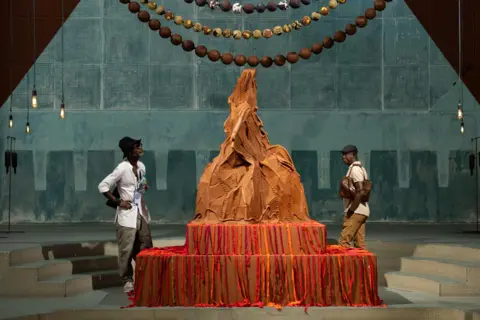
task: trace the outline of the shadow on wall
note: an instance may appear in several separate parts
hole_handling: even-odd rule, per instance
[[[450,153],[449,162],[449,180],[448,187],[442,188],[438,187],[436,154],[428,151],[410,152],[410,178],[408,188],[399,186],[397,174],[397,154],[392,151],[372,151],[370,155],[370,178],[375,182],[371,200],[372,220],[408,221],[465,222],[473,219],[474,199],[474,179],[470,176],[468,166],[468,151],[455,151]],[[19,151],[19,170],[13,181],[12,203],[13,211],[13,221],[39,222],[44,221],[78,221],[113,220],[114,210],[105,206],[105,199],[97,192],[97,185],[101,179],[113,170],[115,163],[115,151],[89,151],[87,155],[87,169],[85,191],[76,190],[74,158],[72,151],[49,151],[46,158],[46,190],[36,190],[33,153],[29,151]],[[154,153],[146,150],[143,160],[147,168],[147,175],[151,188],[145,196],[154,220],[166,222],[185,222],[194,216],[197,177],[195,151],[173,151],[168,152],[167,190],[157,190],[157,171]],[[301,176],[312,218],[323,221],[340,221],[342,217],[342,203],[337,194],[337,186],[346,169],[341,159],[340,152],[330,152],[330,188],[318,189],[318,166],[317,152],[292,150],[292,158]],[[4,221],[6,217],[5,196],[3,205]],[[219,151],[210,151],[211,160]]]

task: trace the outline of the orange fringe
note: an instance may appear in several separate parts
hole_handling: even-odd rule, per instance
[[[306,310],[310,307],[340,306],[361,307],[381,307],[385,306],[378,296],[377,285],[376,258],[371,252],[359,249],[347,249],[340,246],[327,246],[326,254],[312,255],[290,255],[289,260],[286,255],[189,255],[185,246],[154,248],[142,251],[137,257],[135,293],[131,298],[132,303],[127,307],[142,306],[156,307],[165,306],[228,307],[271,307],[281,310],[283,306],[294,307],[302,307]],[[242,297],[237,301],[228,295],[232,277],[236,279],[238,287],[237,296]],[[266,233],[263,240],[255,232],[253,241],[257,246],[267,241]],[[249,276],[251,263],[256,264],[255,277]],[[255,281],[254,297],[250,296],[251,290],[249,279]],[[228,273],[228,264],[233,264],[236,273],[232,274]],[[204,297],[208,301],[201,301],[200,297]],[[354,292],[354,283],[358,289]]]

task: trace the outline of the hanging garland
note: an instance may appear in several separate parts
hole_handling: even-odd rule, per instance
[[[347,0],[341,0],[337,3],[337,0],[329,0],[329,7],[323,7],[317,12],[312,12],[310,17],[305,15],[300,21],[296,20],[291,23],[280,26],[276,26],[272,29],[256,30],[252,31],[248,30],[243,31],[217,28],[211,28],[208,26],[202,26],[202,24],[187,20],[180,16],[176,16],[173,12],[166,10],[164,6],[159,6],[154,2],[148,2],[147,6],[151,10],[155,10],[156,14],[164,16],[167,21],[173,21],[175,24],[180,25],[187,29],[192,29],[197,32],[203,31],[203,34],[208,35],[212,35],[216,37],[232,38],[236,40],[245,39],[258,39],[262,37],[267,39],[275,35],[279,36],[285,33],[289,33],[293,30],[299,30],[304,26],[309,26],[312,21],[318,21],[323,16],[327,16],[331,9],[336,9],[339,3],[344,4]],[[153,24],[156,27],[161,25],[157,19],[150,20],[150,14],[146,11],[139,11],[138,3],[132,1],[129,5],[129,10],[133,13],[139,13],[139,19],[143,22],[149,22],[149,25]],[[127,0],[121,0],[122,3],[128,3]]]
[[[183,0],[187,3],[195,2],[197,6],[202,7],[207,4],[210,9],[214,10],[218,8],[219,9],[225,12],[233,11],[233,13],[238,14],[242,12],[242,11],[247,14],[250,14],[254,12],[263,13],[266,11],[270,12],[274,12],[278,9],[285,10],[289,7],[296,9],[302,5],[300,4],[309,5],[311,0],[292,0],[288,1],[284,0],[279,1],[278,3],[273,1],[269,2],[266,6],[262,3],[256,5],[250,4],[241,4],[237,2],[233,3],[233,6],[228,0],[224,0],[220,2],[213,0]]]
[[[309,0],[281,0],[278,2],[271,1],[266,5],[262,3],[259,3],[255,5],[247,3],[248,4],[241,4],[238,2],[232,3],[228,0],[223,0],[220,2],[216,0],[183,0],[187,3],[191,3],[195,2],[197,6],[202,7],[206,5],[212,10],[219,9],[225,12],[233,11],[233,13],[238,14],[242,12],[242,11],[247,14],[250,14],[254,12],[263,13],[267,11],[270,12],[274,12],[278,9],[284,11],[290,7],[294,9],[300,8],[302,3],[304,5],[308,5],[312,2]],[[343,3],[347,0],[339,0],[340,3]],[[149,0],[141,0],[145,3]],[[336,0],[331,0],[331,2],[336,2]]]
[[[149,17],[145,19],[146,15],[140,15],[140,5],[136,2],[130,2],[130,0],[120,0],[121,3],[129,3],[129,10],[133,13],[137,13],[139,20],[143,22],[148,22],[151,29],[155,31],[159,30],[160,37],[165,39],[170,38],[170,42],[176,46],[181,45],[184,51],[190,52],[194,50],[197,56],[202,58],[208,56],[209,60],[213,62],[221,61],[226,65],[230,65],[233,61],[237,66],[242,67],[247,63],[252,67],[257,67],[260,63],[263,67],[268,68],[274,63],[278,66],[284,66],[287,60],[291,64],[296,63],[300,58],[305,59],[309,59],[312,53],[319,54],[323,51],[323,48],[329,49],[333,47],[335,42],[341,43],[346,40],[347,35],[352,36],[357,32],[357,28],[363,28],[367,26],[368,22],[376,17],[376,11],[383,11],[386,6],[386,2],[390,2],[393,0],[374,0],[374,8],[367,9],[364,16],[358,16],[355,21],[355,24],[347,24],[345,31],[337,30],[332,37],[326,36],[321,43],[314,43],[311,48],[302,48],[299,53],[293,52],[289,52],[286,56],[279,54],[272,58],[266,55],[260,59],[256,56],[250,56],[246,59],[245,55],[239,54],[233,57],[232,53],[220,53],[217,49],[208,50],[205,46],[201,45],[196,46],[192,40],[183,40],[179,34],[172,34],[170,28],[160,26],[159,22],[152,25],[151,21],[148,12],[144,11]],[[131,8],[139,8],[136,11]]]
[[[220,9],[225,12],[232,11],[237,14],[241,13],[242,11],[248,14],[250,14],[256,11],[259,13],[263,13],[267,10],[269,12],[274,12],[278,9],[285,10],[289,7],[295,9],[300,8],[301,4],[308,5],[312,2],[309,0],[280,0],[278,3],[273,1],[268,2],[266,6],[262,3],[256,5],[250,4],[241,4],[237,2],[231,4],[229,0],[223,0],[220,2],[216,0],[183,0],[187,3],[191,3],[195,2],[199,7],[204,7],[206,4],[211,10]],[[140,0],[141,3],[151,3],[155,4],[155,1],[144,0]],[[347,0],[338,0],[339,3],[343,3]],[[329,0],[332,2],[336,2],[337,0]]]

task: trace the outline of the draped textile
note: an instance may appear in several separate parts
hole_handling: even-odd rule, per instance
[[[303,187],[300,181],[300,177],[287,150],[279,145],[271,145],[260,118],[257,114],[257,86],[255,78],[256,69],[246,69],[241,75],[233,92],[228,100],[230,107],[230,114],[224,124],[224,129],[226,137],[220,148],[220,154],[207,165],[200,179],[197,195],[195,216],[192,223],[270,223],[310,221]]]

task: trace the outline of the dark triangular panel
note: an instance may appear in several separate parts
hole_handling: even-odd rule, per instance
[[[0,108],[4,103],[10,94],[33,65],[34,57],[33,4],[33,0],[2,0],[0,7],[0,39],[1,47],[6,49],[0,50]],[[62,23],[62,0],[36,0],[36,30],[37,56],[40,56],[49,43],[54,37],[60,28]],[[81,0],[63,0],[64,13],[65,22]],[[11,40],[13,36],[13,47]]]
[[[407,4],[451,65],[458,74],[459,64],[458,7],[458,0],[404,0]],[[463,60],[462,75],[462,80],[479,103],[480,103],[480,0],[460,0],[462,7],[462,54]]]

